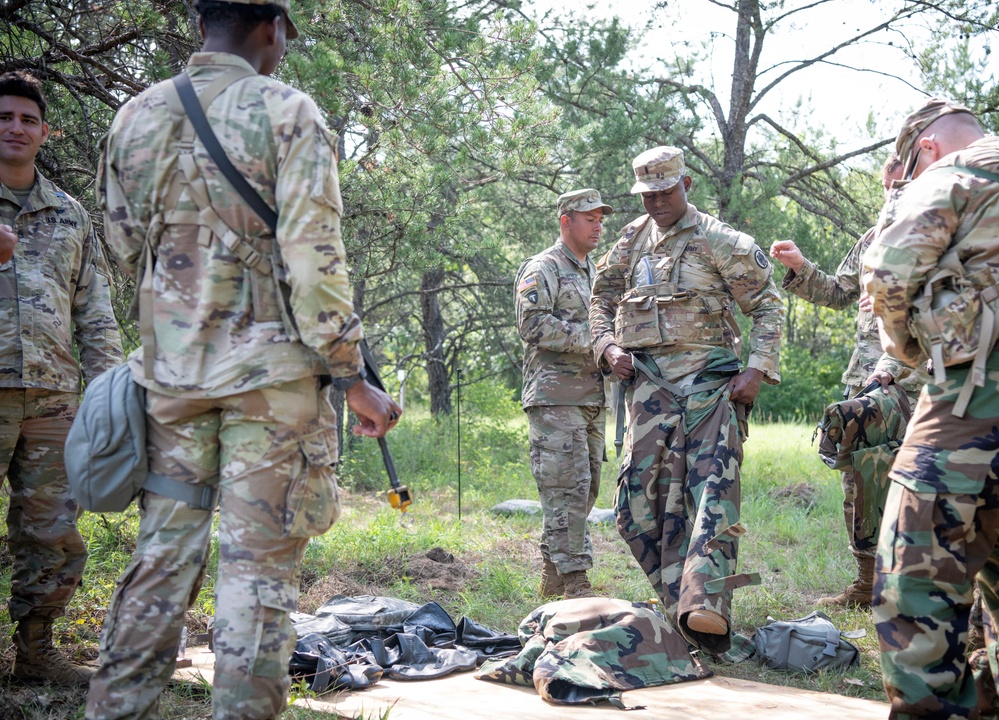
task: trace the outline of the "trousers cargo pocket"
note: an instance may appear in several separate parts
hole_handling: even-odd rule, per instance
[[[336,428],[325,428],[298,439],[302,460],[295,463],[286,501],[283,529],[286,536],[296,538],[309,538],[324,534],[341,515],[341,504],[334,471],[337,455]]]
[[[573,440],[571,433],[565,431],[552,429],[541,431],[532,427],[530,431],[530,455],[532,472],[540,487],[562,487],[575,484],[574,460],[572,452]]]
[[[259,582],[257,586],[257,603],[252,656],[249,660],[249,671],[252,676],[270,678],[281,678],[288,674],[288,660],[290,651],[293,650],[296,637],[293,629],[288,637],[280,630],[282,617],[297,610],[298,598],[298,588],[290,584],[270,584]]]

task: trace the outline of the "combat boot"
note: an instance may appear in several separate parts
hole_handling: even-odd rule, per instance
[[[53,645],[52,622],[48,620],[36,619],[25,619],[18,622],[13,638],[16,646],[16,655],[13,667],[13,675],[21,680],[32,681],[45,681],[66,685],[88,685],[95,669],[74,663],[59,653]]]
[[[706,609],[695,609],[688,613],[686,619],[686,625],[690,630],[698,633],[714,635],[728,635],[728,622],[722,615],[714,611]]]
[[[866,556],[857,556],[858,568],[858,577],[841,593],[835,596],[820,598],[817,604],[821,606],[853,606],[859,608],[870,608],[872,601],[873,580],[875,563],[875,558]]]
[[[555,565],[549,558],[544,558],[541,579],[540,594],[542,598],[550,598],[559,597],[563,595],[565,588],[563,578],[559,574]]]
[[[561,577],[564,584],[564,595],[566,599],[587,598],[595,596],[585,571],[577,571],[564,574]]]

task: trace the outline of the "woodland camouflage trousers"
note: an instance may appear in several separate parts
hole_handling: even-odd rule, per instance
[[[617,528],[663,602],[664,614],[694,643],[713,655],[729,650],[731,636],[698,634],[686,628],[685,617],[691,610],[705,608],[730,618],[732,590],[750,583],[749,577],[736,575],[738,545],[740,501],[740,469],[743,441],[747,437],[746,408],[730,402],[726,386],[679,398],[639,373],[628,395],[629,424],[616,495]]]
[[[953,405],[968,370],[948,368],[945,385],[926,385],[891,473],[892,479],[879,542],[873,612],[877,628],[885,688],[891,702],[891,718],[978,718],[975,683],[965,655],[976,574],[984,606],[993,619],[999,617],[999,476],[999,354],[993,353],[988,362],[986,387],[976,388],[966,414],[961,419],[952,416]],[[994,676],[996,656],[994,644],[987,652]]]

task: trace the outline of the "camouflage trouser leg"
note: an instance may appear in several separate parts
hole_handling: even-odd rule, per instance
[[[151,470],[178,479],[220,484],[218,572],[215,587],[213,717],[217,720],[274,719],[283,710],[290,681],[287,672],[296,637],[287,613],[297,609],[300,561],[309,537],[323,533],[339,515],[339,500],[332,472],[336,454],[335,419],[325,395],[318,393],[314,377],[218,400],[187,400],[146,393]],[[173,671],[185,611],[197,597],[207,560],[212,514],[152,493],[143,493],[139,542],[134,560],[119,581],[101,636],[101,666],[91,682],[86,717],[92,720],[156,717],[159,694]]]
[[[920,399],[905,441],[896,458],[879,544],[873,612],[877,627],[885,687],[892,704],[891,718],[978,718],[975,684],[965,656],[974,579],[977,573],[984,603],[993,618],[997,617],[996,582],[999,577],[999,478],[999,432],[996,428],[995,409],[999,400],[995,387],[999,372],[990,372],[991,387],[976,391],[965,417],[959,420],[950,415],[956,390],[951,393],[931,385]],[[948,368],[949,387],[960,388],[964,377]]]
[[[974,600],[971,612],[971,632],[977,631],[977,645],[973,647],[969,636],[969,645],[968,660],[974,680],[980,717],[985,718],[999,717],[999,697],[996,680],[999,669],[999,657],[997,657],[997,636],[991,615],[985,607],[981,590],[983,584],[991,588],[992,602],[995,608],[997,581],[999,567],[987,562],[985,567],[979,573],[975,587]]]
[[[745,583],[736,575],[738,540],[726,531],[739,520],[742,446],[746,431],[744,408],[733,406],[724,387],[678,399],[639,375],[630,399],[629,412],[630,422],[616,498],[617,527],[663,602],[665,615],[701,646],[713,653],[725,652],[730,644],[728,636],[709,637],[685,630],[685,616],[694,609],[707,609],[730,617],[732,590]]]
[[[543,511],[543,524],[541,550],[543,556],[552,560],[560,574],[587,570],[592,567],[593,553],[587,525],[587,517],[597,497],[604,454],[606,413],[603,407],[540,406],[526,409],[529,420],[531,469],[536,480]]]
[[[0,389],[0,479],[6,474],[10,485],[10,498],[7,519],[9,551],[12,557],[10,616],[14,623],[27,617],[51,619],[61,616],[80,583],[87,558],[87,548],[76,526],[80,511],[70,492],[63,462],[64,442],[78,406],[77,394],[33,389]]]

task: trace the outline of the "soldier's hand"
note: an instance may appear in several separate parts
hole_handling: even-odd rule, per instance
[[[860,297],[859,302],[859,309],[864,312],[873,313],[873,299],[867,292],[863,292]]]
[[[354,384],[345,393],[348,407],[358,418],[360,422],[353,427],[354,434],[369,437],[383,437],[398,421],[402,411],[400,407],[389,395],[365,381]]]
[[[805,259],[801,252],[794,242],[789,240],[781,240],[773,243],[770,249],[770,256],[788,268],[797,273],[801,270],[805,263]]]
[[[763,377],[763,373],[759,370],[755,368],[748,368],[735,376],[731,379],[728,385],[730,401],[745,404],[749,404],[754,402],[759,393],[761,386]]]
[[[866,380],[864,384],[865,388],[874,382],[878,382],[882,386],[882,390],[886,395],[888,392],[887,388],[895,378],[889,373],[885,371],[874,370]]]
[[[622,380],[627,380],[633,377],[634,373],[634,368],[631,355],[618,346],[613,344],[607,347],[604,352],[604,357],[615,376]]]
[[[0,225],[0,265],[9,262],[13,256],[15,246],[17,241],[17,237],[12,228],[8,225]]]

